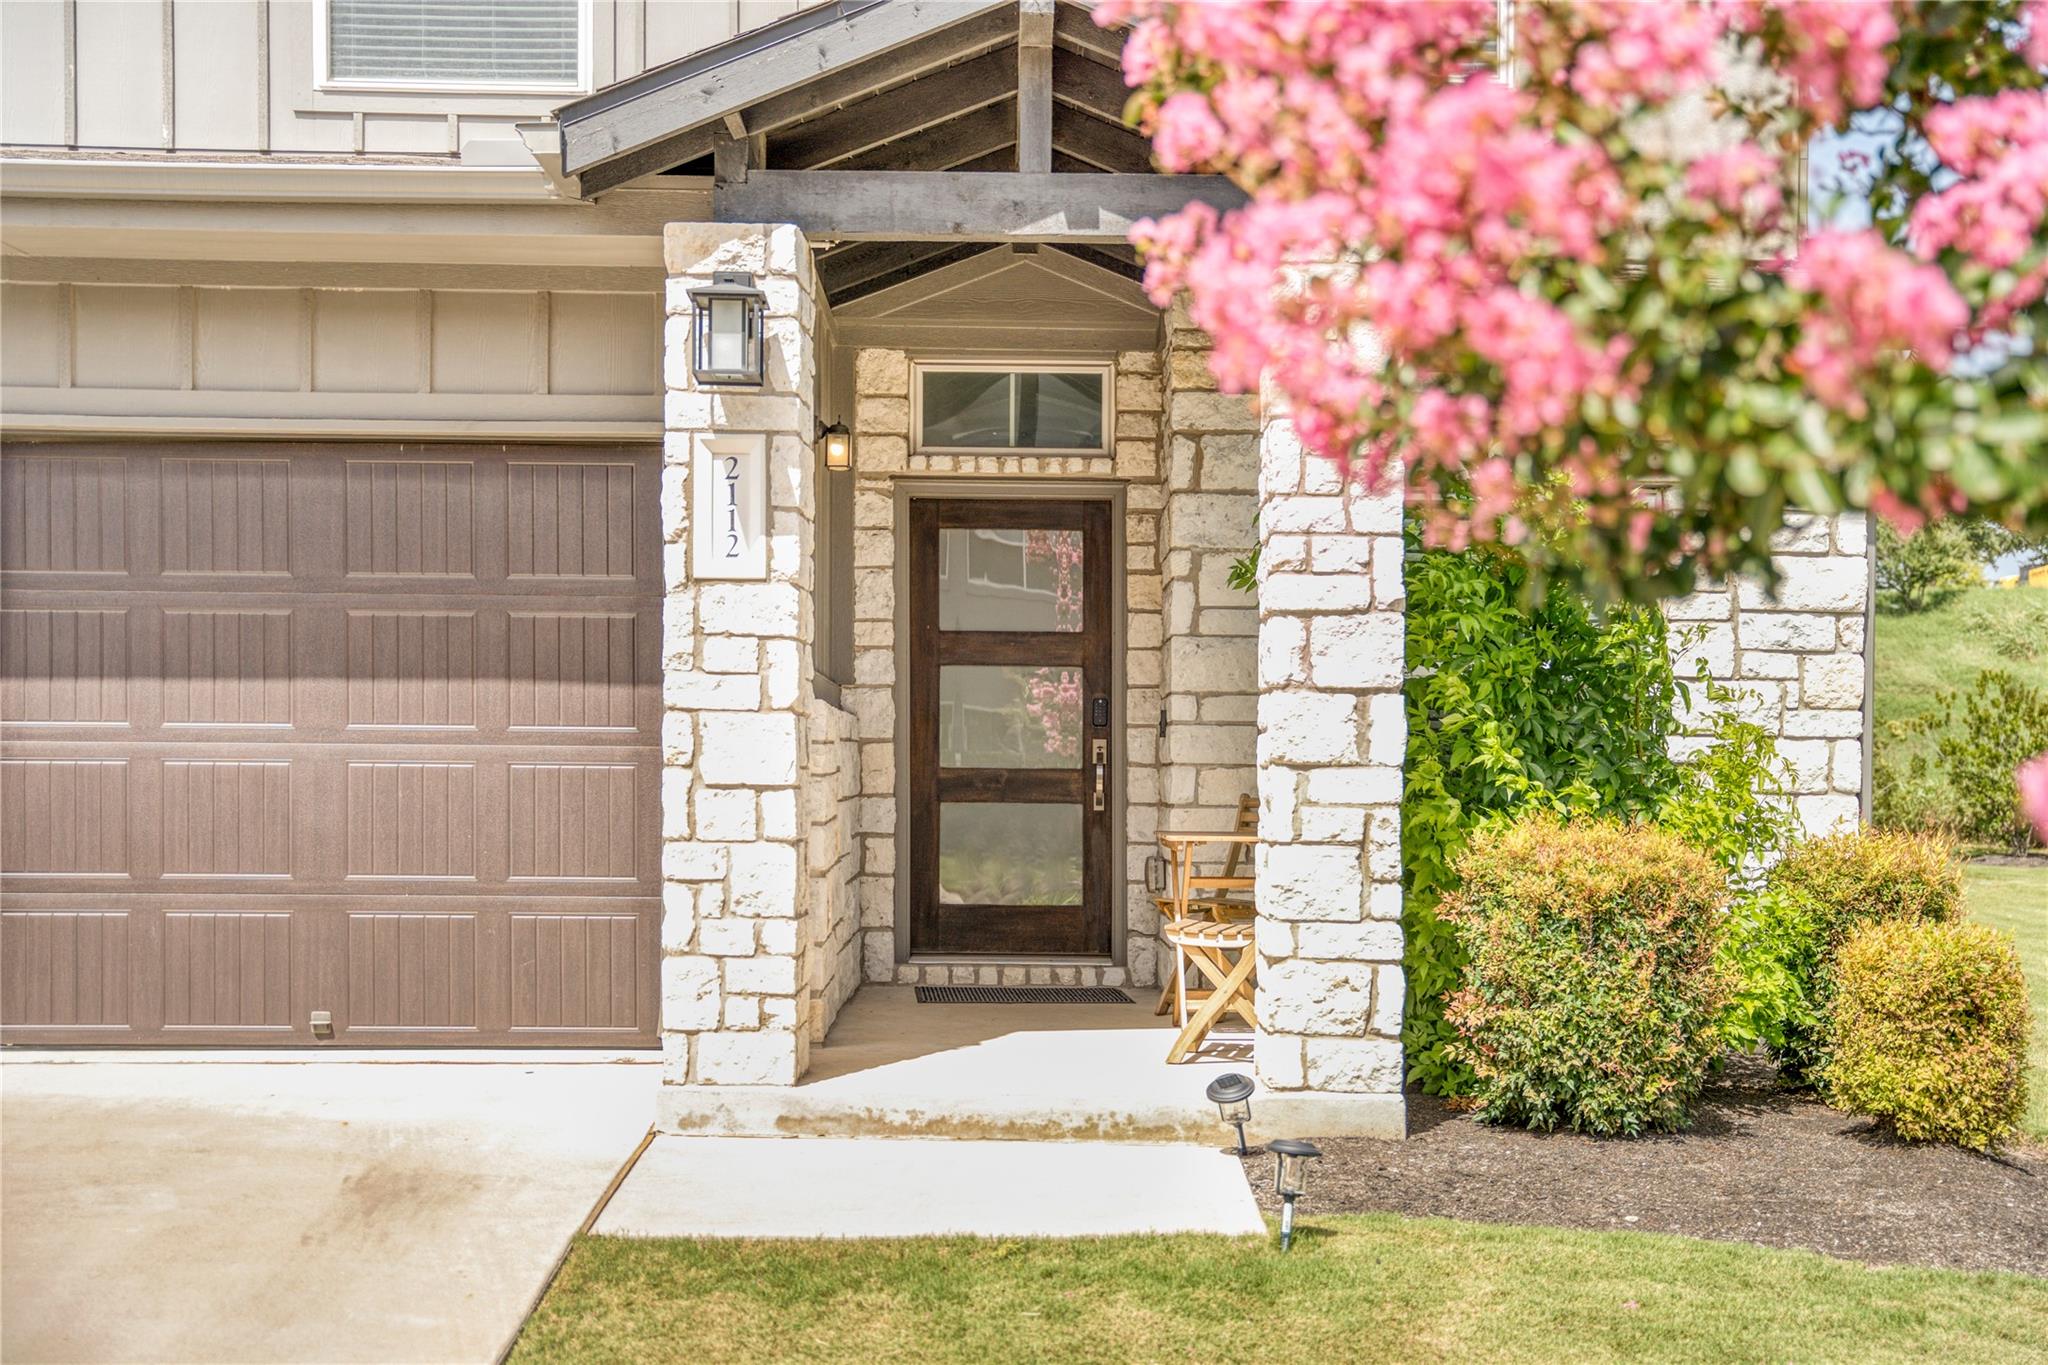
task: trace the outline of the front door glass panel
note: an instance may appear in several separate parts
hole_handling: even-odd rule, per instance
[[[939,532],[938,628],[949,631],[1078,632],[1083,629],[1082,589],[1086,570],[1083,537],[1079,531],[1012,528],[948,528]]]
[[[939,898],[944,903],[958,905],[1075,906],[1083,903],[1082,807],[1071,804],[981,803],[943,802],[939,814]]]
[[[1080,764],[1083,726],[1082,676],[1081,669],[1006,665],[948,665],[939,670],[939,761],[946,768],[1073,768]]]

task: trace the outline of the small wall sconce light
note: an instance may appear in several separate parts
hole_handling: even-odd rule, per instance
[[[1287,1251],[1291,1243],[1296,1200],[1306,1194],[1310,1163],[1323,1155],[1313,1143],[1300,1139],[1277,1139],[1267,1144],[1267,1149],[1275,1155],[1275,1190],[1283,1201],[1281,1229],[1281,1251]]]
[[[1250,1097],[1254,1090],[1254,1082],[1240,1073],[1225,1073],[1209,1084],[1205,1092],[1208,1099],[1217,1105],[1222,1122],[1235,1126],[1237,1137],[1237,1154],[1242,1157],[1248,1154],[1245,1137],[1245,1125],[1251,1117]]]
[[[828,425],[820,423],[817,435],[823,446],[825,468],[830,471],[839,472],[850,470],[852,457],[851,434],[844,422],[835,422]]]
[[[712,284],[687,291],[694,308],[691,360],[692,375],[699,384],[760,387],[765,383],[765,293],[755,286],[752,274],[745,272],[716,272]]]

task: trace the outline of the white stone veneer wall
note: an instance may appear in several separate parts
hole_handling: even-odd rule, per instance
[[[859,870],[859,751],[853,715],[818,698],[812,702],[804,808],[808,840],[806,869],[813,888],[809,930],[811,946],[809,1023],[812,1043],[821,1042],[844,1003],[861,982],[858,924]]]
[[[675,1085],[793,1084],[807,1068],[809,1043],[822,1031],[812,959],[814,883],[809,856],[812,834],[804,789],[811,765],[814,524],[817,496],[813,433],[815,291],[809,246],[795,227],[684,223],[668,225],[663,243],[668,277],[662,530],[665,541],[662,1012],[665,1081]],[[701,435],[758,432],[767,437],[770,550],[765,582],[696,582],[691,575],[688,489]],[[748,270],[767,295],[768,380],[759,391],[697,390],[689,370],[690,289],[721,270]]]
[[[1406,734],[1402,686],[1405,667],[1402,495],[1398,484],[1382,494],[1347,486],[1337,465],[1304,452],[1289,422],[1269,410],[1261,437],[1259,500],[1258,774],[1262,836],[1257,869],[1260,1026],[1254,1047],[1258,1077],[1269,1090],[1313,1090],[1371,1097],[1398,1131],[1403,1110],[1400,806]]]
[[[1867,679],[1867,638],[1871,593],[1870,548],[1866,517],[1858,512],[1832,517],[1795,514],[1773,541],[1781,576],[1775,599],[1759,581],[1739,581],[1665,603],[1678,667],[1688,677],[1703,659],[1712,678],[1743,693],[1734,709],[1774,734],[1790,773],[1792,802],[1802,827],[1811,834],[1855,825],[1863,815],[1870,730]],[[1691,729],[1704,726],[1705,699],[1695,695]],[[1703,741],[1689,737],[1675,746],[1684,753]]]

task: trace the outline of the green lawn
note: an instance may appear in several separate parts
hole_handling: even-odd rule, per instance
[[[1969,916],[2014,935],[2028,979],[2034,1017],[2029,1068],[2030,1104],[2023,1126],[2032,1141],[2048,1142],[2048,857],[2037,868],[1973,864],[1966,869],[1966,903]]]
[[[1868,1268],[1815,1255],[1644,1234],[1521,1228],[1381,1216],[1310,1217],[1295,1250],[1284,1258],[1266,1241],[1189,1236],[1040,1241],[723,1242],[580,1240],[511,1355],[515,1362],[790,1360],[929,1361],[1325,1361],[1440,1359],[1926,1360],[2048,1361],[2048,1281],[2008,1275]]]
[[[2048,592],[1995,589],[1967,589],[1928,611],[1914,614],[1877,613],[1875,631],[1873,708],[1878,750],[1902,764],[1914,751],[1934,752],[1932,735],[1893,740],[1887,733],[1888,724],[1934,711],[1940,690],[1967,691],[1984,668],[2003,668],[2038,685],[2048,685],[2048,653],[2024,662],[2001,656],[1996,646],[1998,621],[2018,625],[2048,603]]]

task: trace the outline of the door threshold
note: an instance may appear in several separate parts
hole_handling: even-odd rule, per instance
[[[1071,967],[1104,968],[1121,966],[1110,955],[1056,956],[1036,956],[993,954],[913,954],[905,961],[907,966],[955,966],[1046,967],[1058,968]]]

